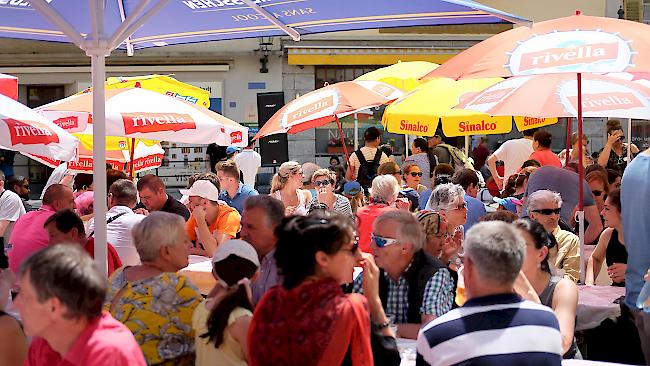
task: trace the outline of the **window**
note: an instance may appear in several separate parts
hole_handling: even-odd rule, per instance
[[[650,24],[650,0],[643,0],[642,15],[642,22],[646,24]]]
[[[191,151],[192,150],[188,147],[184,147],[181,149],[181,153],[184,154],[189,154]]]
[[[203,151],[203,147],[195,147],[194,149],[194,153],[202,153]]]

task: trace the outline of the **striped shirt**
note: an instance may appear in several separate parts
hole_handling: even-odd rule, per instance
[[[551,309],[542,305],[523,300],[516,294],[502,294],[471,299],[462,307],[451,311],[427,324],[419,333],[417,343],[417,365],[560,365],[562,360],[561,336],[558,321]]]
[[[345,197],[339,194],[335,194],[336,199],[333,208],[329,208],[351,218],[354,218],[354,215],[352,211],[350,201]],[[315,195],[314,197],[308,206],[308,210],[312,210],[312,208],[318,205],[318,199]]]

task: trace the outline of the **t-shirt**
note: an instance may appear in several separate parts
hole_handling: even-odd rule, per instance
[[[168,195],[168,199],[162,207],[160,211],[164,212],[173,213],[183,217],[186,222],[190,218],[190,213],[187,207],[174,198]]]
[[[366,147],[368,146],[364,146],[359,149],[362,153],[367,162],[372,162],[374,158],[378,148]],[[359,159],[356,155],[356,153],[352,153],[349,158],[349,162],[350,166],[354,169],[354,174],[356,180],[358,172],[360,165]],[[386,154],[382,152],[379,164],[379,166],[384,163],[391,161]]]
[[[504,162],[504,183],[512,174],[516,174],[523,164],[530,156],[534,151],[532,145],[532,139],[522,138],[519,139],[509,140],[503,143],[494,153],[497,159]]]
[[[257,191],[249,186],[240,182],[236,193],[234,197],[230,197],[230,196],[227,190],[222,190],[219,196],[219,200],[223,201],[231,207],[235,208],[240,214],[243,214],[245,202],[248,197],[260,195]]]
[[[371,239],[372,227],[376,218],[384,212],[397,210],[396,208],[382,204],[370,204],[370,205],[359,208],[356,214],[357,218],[357,233],[359,237],[358,244],[359,242],[359,249],[367,253],[371,253]]]
[[[520,299],[518,295],[510,293],[469,299],[464,306],[450,311],[425,325],[418,334],[416,365],[524,365],[555,366],[561,364],[563,351],[558,320],[551,309],[543,305]]]
[[[245,149],[233,158],[235,162],[241,171],[243,175],[243,183],[251,187],[255,187],[258,170],[261,166],[261,158],[260,154],[253,150],[249,149]]]
[[[231,311],[227,321],[227,325],[223,333],[223,341],[217,349],[214,342],[210,342],[208,338],[201,338],[200,336],[208,331],[207,322],[210,315],[210,311],[206,306],[207,300],[205,300],[197,306],[193,314],[192,325],[195,335],[196,359],[195,366],[217,365],[224,366],[246,366],[247,364],[240,344],[232,336],[228,328],[238,319],[245,316],[252,317],[252,312],[242,307],[238,307]]]
[[[561,216],[565,223],[571,223],[573,218],[572,215],[575,208],[578,203],[578,174],[569,170],[552,166],[544,166],[536,170],[530,175],[526,191],[523,197],[527,197],[534,192],[544,189],[560,193],[562,199]],[[583,202],[585,207],[596,205],[589,186],[583,179]],[[524,202],[520,216],[524,217],[528,215],[527,210],[527,201]]]
[[[0,237],[6,238],[5,243],[11,236],[11,232],[15,222],[17,221],[19,217],[26,213],[26,211],[21,199],[17,194],[9,190],[3,190],[0,194],[0,221],[5,220],[10,221],[4,233],[0,233]]]
[[[467,219],[464,228],[465,233],[475,224],[477,223],[480,218],[487,214],[485,204],[479,200],[466,194],[465,194],[464,198],[467,205]]]
[[[529,158],[537,161],[543,166],[552,165],[550,166],[562,167],[562,164],[558,156],[554,154],[551,150],[542,150],[540,151],[536,151],[531,154]]]
[[[87,365],[102,366],[145,366],[146,364],[143,354],[131,331],[124,324],[114,319],[108,312],[103,312],[99,318],[91,321],[76,339],[63,358],[49,344],[45,339],[35,337],[30,345],[24,366],[38,366],[42,365],[55,366],[83,366]]]
[[[623,230],[628,257],[625,279],[626,293],[625,303],[631,308],[636,308],[636,301],[645,282],[643,277],[650,266],[650,222],[648,214],[648,208],[650,204],[650,186],[647,179],[650,175],[650,156],[643,153],[635,158],[626,168],[623,176],[621,190],[621,198]]]
[[[208,226],[210,233],[218,232],[226,234],[234,238],[240,230],[240,225],[241,217],[237,210],[220,201],[219,204],[219,211],[216,220]],[[193,241],[196,241],[198,237],[197,230],[197,223],[195,218],[192,214],[186,225],[186,229],[189,239]]]
[[[227,147],[225,146],[220,146],[215,143],[211,143],[213,144],[209,144],[206,150],[206,155],[208,155],[210,160],[210,168],[214,174],[216,172],[216,164],[227,157],[226,151]]]
[[[32,254],[48,246],[49,242],[49,236],[44,227],[45,221],[56,212],[50,205],[42,205],[38,210],[27,213],[21,216],[14,226],[14,229],[8,243],[12,245],[8,253],[9,263],[9,267],[14,273],[18,273],[21,263]]]
[[[122,262],[117,252],[113,246],[109,243],[107,243],[107,268],[108,276],[110,277],[114,271],[122,266]],[[89,238],[84,246],[84,248],[89,255],[94,259],[94,237]]]

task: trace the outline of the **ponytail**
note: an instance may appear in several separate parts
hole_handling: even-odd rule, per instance
[[[284,179],[280,177],[279,173],[275,173],[272,179],[270,192],[273,193],[276,191],[281,190],[286,182],[286,178]]]
[[[209,342],[213,342],[216,349],[224,342],[224,332],[228,326],[228,322],[231,312],[239,306],[253,312],[253,306],[251,302],[246,284],[240,283],[233,289],[231,288],[227,289],[228,292],[212,310],[208,319],[207,324],[208,331],[200,336],[202,338],[207,338]]]

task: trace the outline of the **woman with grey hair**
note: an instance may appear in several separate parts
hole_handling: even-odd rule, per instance
[[[395,205],[400,188],[398,183],[394,176],[390,175],[379,175],[373,179],[371,191],[370,204],[366,206],[359,208],[356,214],[357,218],[357,234],[359,237],[359,248],[364,252],[371,253],[370,242],[370,238],[373,224],[376,218],[384,212],[391,211],[396,209]]]
[[[194,310],[203,298],[194,285],[184,276],[176,273],[188,265],[188,249],[190,243],[185,230],[185,223],[182,217],[178,215],[159,211],[152,213],[135,226],[132,232],[135,245],[142,263],[136,266],[127,266],[115,271],[110,279],[109,291],[105,307],[115,318],[123,323],[132,331],[142,350],[148,365],[194,365],[194,334],[192,328],[192,316]]]
[[[426,209],[432,211],[442,213],[447,220],[447,233],[451,235],[464,231],[462,225],[466,224],[467,216],[467,205],[464,198],[465,192],[463,188],[459,185],[451,183],[436,186],[431,194],[427,203]]]

